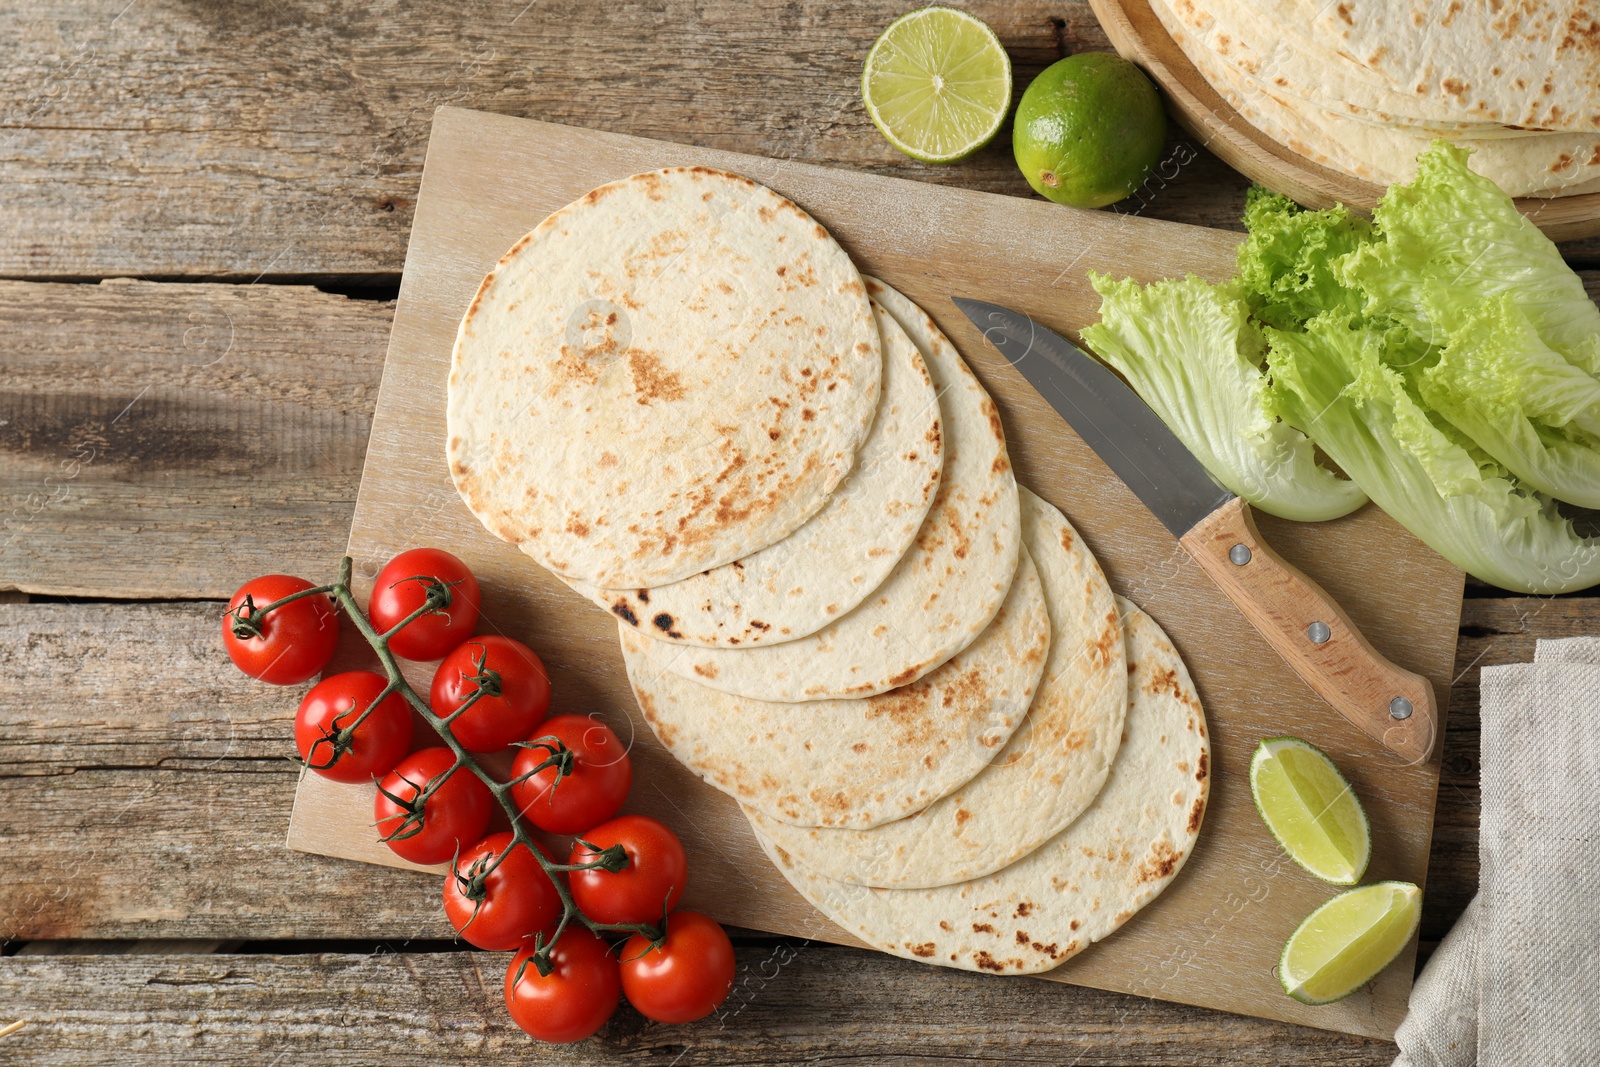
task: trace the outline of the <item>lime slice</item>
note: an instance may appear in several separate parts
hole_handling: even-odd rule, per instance
[[[1345,891],[1312,912],[1289,938],[1280,960],[1279,973],[1284,990],[1297,1001],[1318,1006],[1344,998],[1377,976],[1407,946],[1419,923],[1422,893],[1413,883],[1389,881]]]
[[[1352,886],[1364,875],[1370,855],[1370,831],[1367,817],[1350,784],[1323,751],[1296,737],[1279,737],[1263,740],[1257,747],[1250,768],[1251,789],[1259,814],[1284,851],[1309,873],[1335,884]]]
[[[916,160],[931,163],[951,163],[968,156],[992,140],[1004,121],[1011,101],[1012,81],[1010,60],[996,35],[984,22],[965,12],[938,6],[916,10],[896,20],[879,37],[868,54],[862,76],[862,97],[872,121],[894,147]]]

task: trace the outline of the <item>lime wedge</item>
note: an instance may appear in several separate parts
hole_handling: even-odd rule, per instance
[[[1343,999],[1377,976],[1408,944],[1420,921],[1421,891],[1415,884],[1389,881],[1345,891],[1312,912],[1289,938],[1280,960],[1279,973],[1284,990],[1297,1001],[1315,1006]]]
[[[1308,872],[1334,884],[1353,885],[1364,875],[1370,855],[1370,831],[1367,817],[1348,781],[1320,749],[1296,737],[1279,737],[1263,740],[1257,747],[1250,768],[1251,789],[1259,814],[1284,851]]]
[[[862,79],[862,98],[874,123],[893,146],[910,157],[928,163],[951,163],[970,155],[992,140],[1004,122],[1011,100],[1012,80],[1010,59],[993,31],[977,17],[951,8],[934,6],[912,11],[893,22],[876,41],[866,59]]]

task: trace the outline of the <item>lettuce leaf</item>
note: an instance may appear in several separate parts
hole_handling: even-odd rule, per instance
[[[1296,331],[1317,314],[1341,312],[1385,333],[1384,361],[1405,376],[1415,396],[1531,488],[1582,506],[1600,508],[1600,384],[1591,373],[1600,367],[1600,313],[1555,248],[1493,183],[1469,170],[1467,152],[1438,140],[1420,158],[1417,180],[1390,188],[1375,212],[1375,226],[1354,219],[1342,208],[1307,212],[1280,195],[1252,194],[1245,212],[1252,236],[1240,250],[1240,271],[1258,320],[1281,329]]]
[[[1521,308],[1504,294],[1485,306],[1462,310],[1449,343],[1427,367],[1408,366],[1408,374],[1422,400],[1533,489],[1585,507],[1600,508],[1600,383],[1545,345]]]
[[[1266,399],[1270,409],[1308,434],[1391,515],[1447,559],[1483,580],[1513,591],[1553,595],[1600,583],[1600,540],[1580,538],[1548,497],[1523,490],[1504,477],[1499,466],[1439,425],[1408,389],[1405,377],[1386,361],[1394,335],[1357,322],[1347,313],[1333,313],[1310,320],[1302,333],[1267,329],[1272,384]]]
[[[1336,280],[1365,294],[1365,313],[1393,317],[1430,343],[1442,346],[1451,342],[1453,321],[1462,311],[1506,295],[1514,298],[1544,344],[1590,375],[1600,374],[1600,312],[1555,246],[1492,181],[1469,170],[1467,151],[1438,139],[1418,159],[1418,176],[1408,184],[1391,186],[1373,213],[1380,240],[1363,243],[1331,265]]]
[[[1220,483],[1263,511],[1293,520],[1316,521],[1342,516],[1363,504],[1367,496],[1352,482],[1317,464],[1313,444],[1304,435],[1268,414],[1262,403],[1267,380],[1261,369],[1265,343],[1249,321],[1249,308],[1237,282],[1213,287],[1195,276],[1143,285],[1091,273],[1090,280],[1102,298],[1101,321],[1081,331],[1084,341],[1123,376]]]
[[[1244,220],[1250,235],[1238,252],[1239,277],[1254,316],[1262,323],[1282,329],[1295,329],[1319,313],[1341,309],[1360,312],[1366,297],[1334,274],[1333,261],[1354,252],[1373,237],[1372,223],[1352,216],[1342,205],[1319,211],[1305,210],[1286,197],[1253,185],[1247,196]]]
[[[1524,592],[1557,593],[1600,583],[1600,539],[1581,539],[1558,511],[1554,499],[1600,509],[1600,312],[1554,246],[1495,184],[1469,170],[1465,151],[1438,140],[1420,158],[1416,180],[1389,188],[1369,224],[1340,207],[1311,212],[1278,195],[1252,189],[1244,217],[1250,234],[1239,251],[1237,281],[1213,288],[1193,279],[1139,288],[1095,278],[1105,322],[1084,332],[1086,340],[1121,371],[1220,481],[1265,510],[1292,518],[1328,518],[1360,503],[1360,492],[1317,464],[1313,441],[1371,498],[1440,553],[1485,581]],[[1260,373],[1265,351],[1271,383]]]

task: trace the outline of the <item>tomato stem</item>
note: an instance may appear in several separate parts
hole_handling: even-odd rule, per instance
[[[295,761],[312,770],[323,770],[333,767],[343,755],[353,747],[355,732],[382,702],[397,691],[394,683],[389,683],[360,713],[354,720],[341,724],[340,719],[350,714],[354,707],[335,715],[332,721],[336,729],[331,731],[322,726],[322,737],[312,744],[308,751],[310,758],[304,759],[294,756]],[[313,762],[319,746],[327,745],[331,753],[326,762]]]
[[[331,600],[335,598],[340,585],[336,584],[310,588],[293,593],[260,607],[255,605],[253,597],[248,594],[240,604],[224,613],[234,618],[231,629],[234,636],[242,640],[248,640],[262,637],[261,623],[268,613],[301,599],[318,595],[329,595]]]
[[[436,578],[424,578],[418,576],[401,581],[421,580],[428,583],[424,603],[398,622],[381,636],[387,648],[387,641],[415,620],[425,615],[440,612],[442,608],[449,605],[451,601],[448,586]],[[443,600],[436,599],[436,590],[442,590]],[[396,581],[395,585],[402,584]]]
[[[478,695],[497,697],[503,695],[502,677],[500,673],[487,667],[487,647],[480,642],[475,645],[479,652],[474,661],[474,667],[477,673],[466,680],[473,682],[476,688],[474,698]]]
[[[389,643],[392,637],[415,619],[451,604],[451,584],[430,576],[414,576],[401,581],[423,581],[428,587],[426,602],[385,633],[378,633],[358,605],[350,587],[353,563],[348,555],[341,560],[339,580],[335,584],[304,590],[257,609],[248,599],[233,612],[237,637],[259,636],[261,620],[272,611],[303,597],[326,594],[343,610],[380,660],[388,686],[349,728],[340,727],[339,736],[351,732],[384,699],[398,692],[455,754],[455,764],[420,787],[407,781],[415,795],[406,801],[378,786],[378,790],[406,812],[397,828],[384,840],[397,840],[420,833],[427,800],[458,770],[465,769],[481,780],[504,811],[511,827],[512,841],[502,853],[476,861],[468,871],[463,889],[470,899],[481,893],[488,876],[521,844],[538,860],[562,900],[562,917],[548,939],[538,933],[531,958],[541,975],[548,975],[553,967],[551,951],[569,924],[576,919],[593,932],[641,934],[658,943],[666,927],[640,923],[597,923],[579,910],[561,874],[575,870],[600,869],[614,872],[625,869],[629,859],[620,845],[610,846],[587,863],[572,865],[554,863],[538,848],[512,795],[513,782],[501,782],[492,777],[455,738],[450,725],[480,697],[500,695],[499,673],[486,669],[486,654],[476,661],[478,689],[448,716],[439,716],[405,678]],[[550,766],[557,768],[556,785],[573,770],[573,753],[554,736],[517,743],[523,747],[540,747],[551,754],[533,773],[519,777],[518,782]],[[463,878],[456,868],[459,852],[451,863],[451,877]]]
[[[600,850],[594,845],[579,838],[578,842],[594,853],[593,859],[580,864],[555,865],[558,869],[566,872],[597,869],[613,873],[617,873],[627,868],[629,861],[625,848],[619,843]]]

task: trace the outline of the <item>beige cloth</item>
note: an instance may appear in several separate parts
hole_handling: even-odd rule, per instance
[[[1480,892],[1429,961],[1413,990],[1410,1012],[1395,1036],[1401,1050],[1394,1067],[1488,1067],[1600,1063],[1600,775],[1600,637],[1537,642],[1534,663],[1484,668],[1481,683],[1481,762]]]

